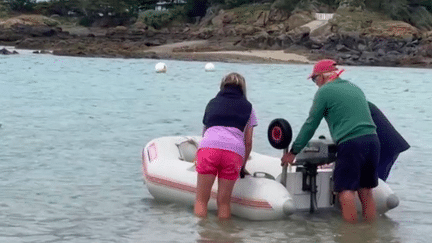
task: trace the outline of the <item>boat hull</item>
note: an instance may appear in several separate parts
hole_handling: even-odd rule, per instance
[[[182,140],[172,136],[153,140],[147,144],[143,151],[142,155],[143,173],[145,182],[150,193],[156,200],[174,202],[192,206],[195,199],[197,180],[197,174],[194,163],[178,160],[179,154],[176,144]],[[251,176],[247,176],[243,179],[237,180],[234,186],[231,201],[232,208],[231,209],[233,215],[252,220],[273,220],[286,218],[295,211],[294,203],[288,191],[278,182],[271,179]],[[217,181],[213,186],[210,200],[208,206],[209,210],[216,210],[217,186]]]
[[[295,166],[288,167],[286,187],[281,184],[281,172],[280,159],[258,153],[252,152],[247,164],[247,170],[253,175],[237,180],[233,190],[231,203],[232,215],[252,220],[276,220],[286,218],[293,213],[299,211],[306,211],[310,209],[311,193],[302,189],[303,175]],[[197,180],[197,174],[194,163],[181,159],[185,157],[182,153],[179,144],[189,140],[199,141],[200,137],[162,137],[150,141],[142,151],[142,159],[143,177],[150,194],[157,200],[172,202],[193,206],[195,199]],[[316,180],[318,191],[316,199],[318,209],[339,209],[332,185],[333,168],[330,166],[318,168],[318,174]],[[382,214],[399,205],[399,199],[391,189],[384,181],[380,180],[378,186],[372,190],[376,203],[377,213]],[[217,182],[213,186],[210,200],[208,206],[209,210],[216,210]],[[357,204],[358,211],[362,210],[358,199]]]

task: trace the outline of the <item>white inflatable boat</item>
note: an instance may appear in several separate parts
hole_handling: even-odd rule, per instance
[[[246,166],[251,175],[237,181],[232,194],[232,215],[252,220],[272,220],[283,219],[297,211],[313,211],[321,209],[338,208],[335,194],[332,190],[332,181],[333,167],[328,164],[317,166],[289,166],[285,177],[282,172],[279,158],[268,156],[254,152],[252,152]],[[152,140],[145,147],[142,152],[142,164],[144,181],[151,195],[157,200],[180,203],[193,206],[195,198],[197,175],[193,161],[197,150],[196,146],[201,137],[192,136],[188,137],[176,136],[178,137],[163,137]],[[373,191],[376,202],[377,212],[382,214],[395,207],[399,204],[399,200],[387,184],[380,180],[379,185]],[[312,146],[321,146],[321,152],[327,148],[325,142],[312,142],[303,155],[299,154],[299,161],[306,158],[317,156],[312,152],[317,150]],[[216,210],[217,183],[215,183],[209,204],[209,210]],[[360,202],[358,202],[358,209],[360,212]],[[281,180],[286,177],[285,182]]]
[[[143,173],[145,182],[150,193],[155,199],[192,205],[194,204],[197,180],[197,173],[193,162],[196,152],[196,145],[198,141],[199,137],[162,137],[150,141],[143,150],[142,157]],[[269,220],[282,218],[293,213],[295,209],[294,202],[288,191],[279,182],[265,178],[260,178],[249,176],[237,181],[234,187],[232,197],[232,213],[237,216],[253,220]],[[208,206],[209,210],[216,210],[217,183],[214,183],[213,191]],[[253,153],[249,162],[256,160],[257,163],[276,159],[266,156],[257,156],[257,154]]]

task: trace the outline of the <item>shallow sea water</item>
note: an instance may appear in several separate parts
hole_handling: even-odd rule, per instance
[[[347,67],[343,77],[352,81],[361,87],[369,99],[382,109],[395,126],[411,145],[411,149],[401,154],[388,180],[390,186],[400,198],[400,206],[380,218],[372,225],[361,223],[353,226],[344,224],[337,211],[321,211],[317,214],[297,213],[286,220],[255,222],[235,217],[227,222],[218,222],[213,211],[207,220],[198,220],[193,215],[191,207],[154,201],[143,183],[141,171],[141,149],[153,138],[171,135],[201,135],[203,113],[206,103],[216,94],[221,77],[231,71],[236,71],[244,75],[248,83],[248,97],[255,107],[259,121],[254,137],[254,151],[279,157],[282,153],[269,145],[266,134],[268,125],[275,117],[289,120],[295,136],[308,113],[316,86],[307,78],[312,65],[287,65],[215,63],[215,72],[204,72],[204,62],[191,62],[164,60],[168,67],[167,74],[156,74],[153,67],[161,60],[84,58],[26,54],[0,57],[0,104],[0,242],[319,242],[428,242],[432,223],[432,186],[430,159],[432,155],[432,136],[430,130],[432,122],[431,69],[368,67]],[[329,136],[326,124],[322,122],[316,134]]]

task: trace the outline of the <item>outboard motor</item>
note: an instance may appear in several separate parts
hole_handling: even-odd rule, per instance
[[[337,146],[331,141],[327,140],[324,136],[320,136],[319,140],[311,140],[307,145],[300,153],[296,155],[296,160],[297,172],[302,172],[303,176],[302,183],[302,191],[310,191],[311,195],[310,200],[310,213],[316,212],[317,208],[317,201],[316,197],[317,191],[316,179],[318,166],[334,162],[336,159]]]
[[[297,172],[302,172],[302,191],[310,191],[311,196],[310,199],[310,212],[313,213],[318,209],[316,196],[317,192],[317,186],[316,179],[318,166],[334,162],[336,159],[337,146],[331,141],[327,140],[324,136],[320,136],[318,140],[311,140],[307,145],[300,153],[296,155],[296,164]],[[288,151],[288,147],[292,138],[292,130],[290,124],[285,119],[279,118],[274,120],[269,124],[268,131],[268,140],[273,147],[277,149],[283,149],[286,154]],[[286,188],[287,170],[287,166],[284,166],[282,170],[281,178],[281,182]]]
[[[308,202],[310,200],[310,213],[314,213],[318,209],[318,205],[323,208],[334,207],[336,200],[336,196],[333,191],[332,186],[332,181],[333,169],[322,169],[318,174],[318,168],[322,166],[336,161],[337,157],[337,146],[330,140],[322,136],[317,139],[310,140],[302,151],[296,155],[295,166],[295,171],[291,170],[287,174],[287,166],[283,167],[280,177],[276,178],[289,192],[292,196],[296,209],[306,210]],[[284,153],[288,153],[288,148],[292,138],[292,131],[289,123],[281,118],[273,120],[270,124],[268,130],[268,139],[273,148],[279,149],[283,149]],[[378,213],[382,214],[396,207],[399,203],[399,199],[384,181],[379,180],[378,187],[374,188],[373,193]],[[356,205],[360,206],[358,199]],[[359,212],[362,209],[357,206]],[[317,184],[321,187],[317,189]],[[319,191],[319,197],[316,196]]]

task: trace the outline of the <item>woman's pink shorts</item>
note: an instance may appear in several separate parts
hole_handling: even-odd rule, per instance
[[[217,176],[222,179],[230,180],[234,180],[238,179],[239,175],[243,162],[243,158],[238,154],[234,152],[226,150],[221,149],[209,148],[200,148],[197,153],[197,160],[196,171],[200,174],[211,174]]]

